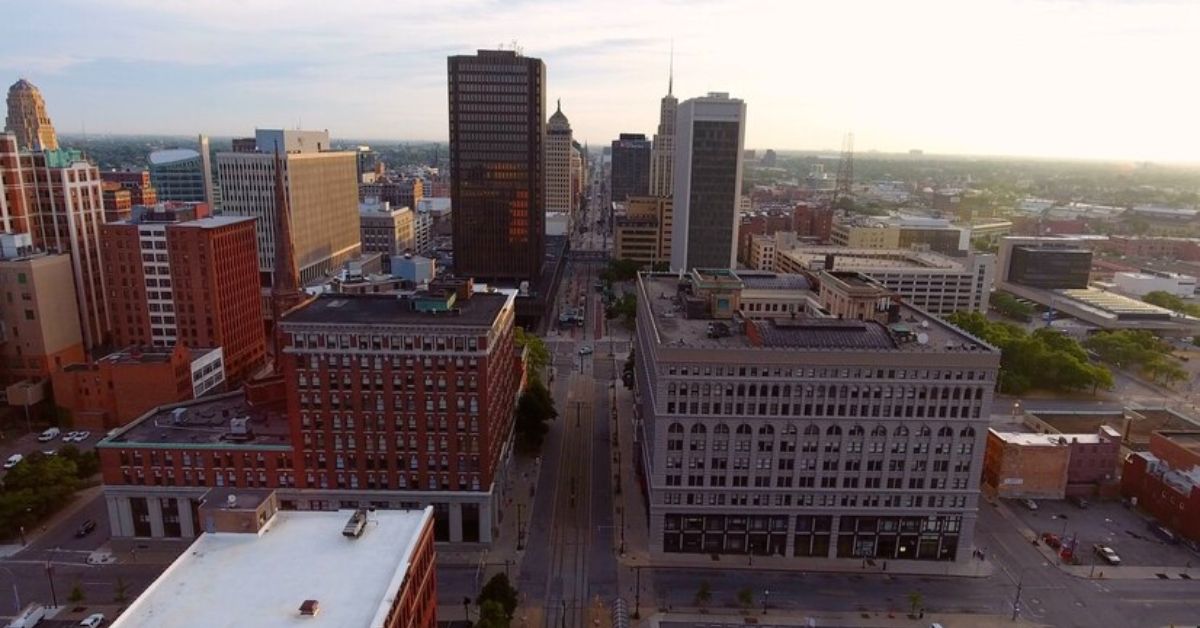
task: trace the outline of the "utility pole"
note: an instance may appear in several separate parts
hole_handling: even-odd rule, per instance
[[[1019,613],[1020,606],[1020,600],[1022,589],[1022,581],[1018,581],[1017,585],[1016,594],[1013,604],[1013,608],[1012,621],[1016,621]]]
[[[47,560],[45,567],[52,600],[52,607],[56,608],[58,607],[55,589],[53,579],[53,565]]]
[[[522,504],[518,501],[516,505],[517,511],[517,549],[519,550],[523,549],[522,511]]]
[[[635,620],[640,618],[640,594],[641,590],[640,583],[640,576],[641,566],[639,565],[635,567],[636,580],[635,578],[635,609],[632,616]]]

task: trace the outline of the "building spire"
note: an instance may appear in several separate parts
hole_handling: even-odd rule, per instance
[[[668,96],[673,96],[673,38],[671,44],[671,48],[669,66],[669,75],[668,92]]]
[[[284,183],[283,165],[276,142],[274,157],[275,194],[274,231],[275,238],[274,255],[274,268],[271,292],[271,301],[274,329],[273,340],[274,358],[278,369],[282,344],[279,329],[284,314],[304,300],[300,291],[298,275],[290,233],[290,210]]]
[[[556,107],[556,111],[557,113],[561,113],[561,98],[559,98],[555,100],[557,105]]]

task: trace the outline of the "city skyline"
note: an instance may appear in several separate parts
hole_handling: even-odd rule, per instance
[[[327,128],[335,137],[447,141],[445,58],[513,43],[547,63],[547,99],[562,99],[579,139],[603,146],[623,132],[654,133],[674,41],[675,95],[683,99],[718,90],[738,94],[755,108],[747,129],[747,147],[792,150],[836,149],[844,132],[854,130],[861,151],[994,155],[1193,162],[1200,129],[1180,123],[1198,103],[1197,89],[1173,77],[1171,59],[1187,55],[1197,20],[1187,3],[1068,2],[991,0],[967,5],[930,0],[896,6],[872,1],[795,7],[768,1],[749,6],[717,0],[692,6],[668,1],[638,4],[635,11],[612,11],[599,4],[468,2],[430,14],[427,6],[342,3],[332,13],[311,2],[281,11],[281,3],[178,5],[145,4],[131,0],[112,4],[38,6],[15,16],[14,36],[0,46],[0,70],[13,80],[24,76],[40,88],[60,133],[233,135],[249,126]],[[122,29],[91,29],[109,19],[122,24]]]

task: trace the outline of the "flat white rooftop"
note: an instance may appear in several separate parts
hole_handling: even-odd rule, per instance
[[[377,511],[369,513],[369,522],[359,538],[346,538],[341,531],[353,512],[280,511],[260,533],[204,533],[112,624],[113,628],[205,628],[254,626],[261,628],[300,626],[350,628],[382,626],[402,582],[426,521],[432,519],[432,508],[421,511]],[[299,607],[308,599],[318,600],[320,611],[316,616],[300,616]]]

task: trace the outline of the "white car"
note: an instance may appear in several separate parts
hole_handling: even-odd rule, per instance
[[[62,434],[58,427],[50,427],[40,434],[37,439],[40,442],[48,442],[57,438]]]
[[[21,463],[23,459],[23,455],[19,454],[12,454],[6,461],[3,465],[4,470],[11,469]]]
[[[101,613],[94,613],[80,621],[79,626],[87,628],[96,628],[105,622],[105,616]]]
[[[1115,566],[1120,564],[1121,560],[1118,554],[1110,547],[1098,544],[1094,546],[1094,552],[1106,562],[1111,565]]]
[[[89,431],[78,431],[75,438],[76,442],[82,442],[87,440],[91,436]]]
[[[586,345],[579,348],[578,352],[581,356],[585,355],[589,355],[593,353],[593,350],[591,346]]]

